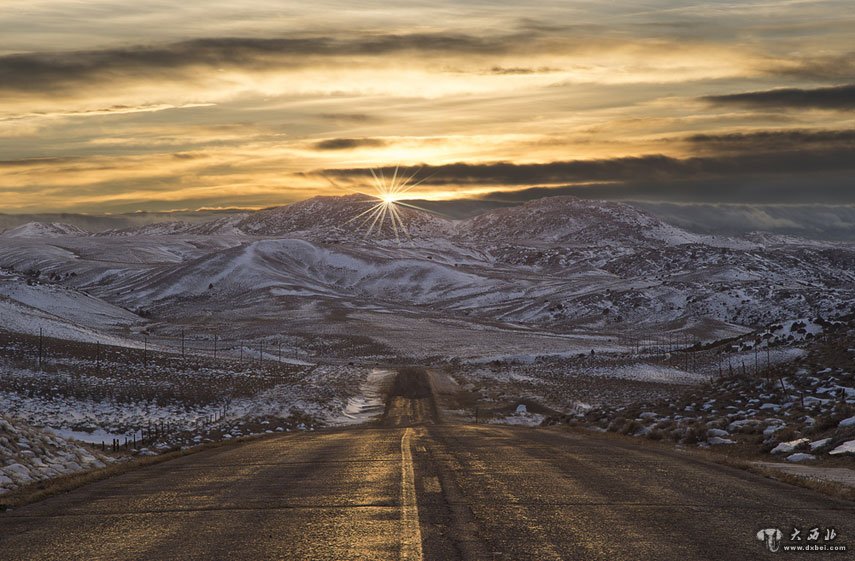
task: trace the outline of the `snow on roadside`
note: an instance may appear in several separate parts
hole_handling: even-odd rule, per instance
[[[370,371],[360,386],[359,394],[350,397],[341,413],[328,419],[329,423],[333,425],[349,425],[360,424],[378,416],[383,413],[385,405],[383,389],[384,383],[396,374],[393,370],[376,368]]]
[[[0,417],[0,495],[34,482],[105,466],[110,459],[96,452],[88,450],[71,441],[52,433],[29,426],[17,420]]]

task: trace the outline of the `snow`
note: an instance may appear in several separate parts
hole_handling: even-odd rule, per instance
[[[855,416],[852,416],[841,421],[838,425],[839,428],[843,428],[855,426]]]
[[[57,435],[28,425],[16,419],[0,416],[0,495],[31,483],[81,471],[105,466],[110,460],[96,451],[87,449]]]
[[[797,447],[807,444],[810,440],[806,438],[801,438],[795,440],[786,442],[782,442],[775,446],[771,451],[772,454],[777,454],[790,453],[794,451]]]
[[[810,450],[813,451],[823,447],[827,444],[832,440],[830,437],[825,438],[813,441],[810,444]]]
[[[30,222],[7,230],[1,233],[0,237],[13,239],[22,238],[52,238],[68,236],[83,236],[90,235],[88,232],[76,226],[62,223],[48,223]]]
[[[791,455],[787,456],[786,460],[790,462],[798,462],[815,460],[817,458],[814,455],[805,453],[796,453]]]
[[[130,439],[134,436],[141,439],[141,433],[138,431],[133,431],[129,433],[113,433],[98,429],[92,430],[91,432],[79,430],[63,429],[49,428],[48,426],[47,430],[67,440],[75,440],[81,442],[100,445],[102,443],[110,444],[115,439],[123,440],[124,438]]]
[[[849,440],[838,446],[829,452],[830,455],[834,455],[855,454],[855,440]]]
[[[371,370],[359,387],[360,393],[349,398],[343,412],[328,419],[329,423],[333,425],[348,425],[359,424],[377,417],[383,413],[385,406],[383,387],[395,374],[393,370],[375,368]]]

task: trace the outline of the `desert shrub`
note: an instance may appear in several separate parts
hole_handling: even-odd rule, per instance
[[[646,436],[650,439],[655,441],[659,441],[663,439],[664,437],[663,431],[659,429],[653,429],[648,432]]]

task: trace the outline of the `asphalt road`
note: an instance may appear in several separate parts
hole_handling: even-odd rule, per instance
[[[435,406],[416,375],[414,381],[395,385],[382,426],[279,436],[211,450],[137,470],[0,515],[0,559],[79,560],[388,560],[659,560],[799,558],[800,554],[768,553],[756,536],[758,529],[778,527],[787,534],[792,528],[835,527],[838,536],[834,543],[851,545],[849,553],[804,553],[809,559],[845,559],[855,546],[855,505],[705,461],[685,453],[645,446],[597,435],[554,430],[475,425],[437,424]]]

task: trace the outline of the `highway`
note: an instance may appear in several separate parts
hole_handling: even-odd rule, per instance
[[[768,552],[755,534],[765,528],[835,527],[838,543],[849,543],[849,554],[808,554],[809,559],[846,559],[855,545],[855,505],[708,461],[691,454],[581,431],[441,423],[426,378],[411,370],[394,384],[383,419],[375,426],[282,435],[221,447],[131,471],[0,515],[0,560],[325,560],[334,561],[367,560],[737,560],[794,556]]]

